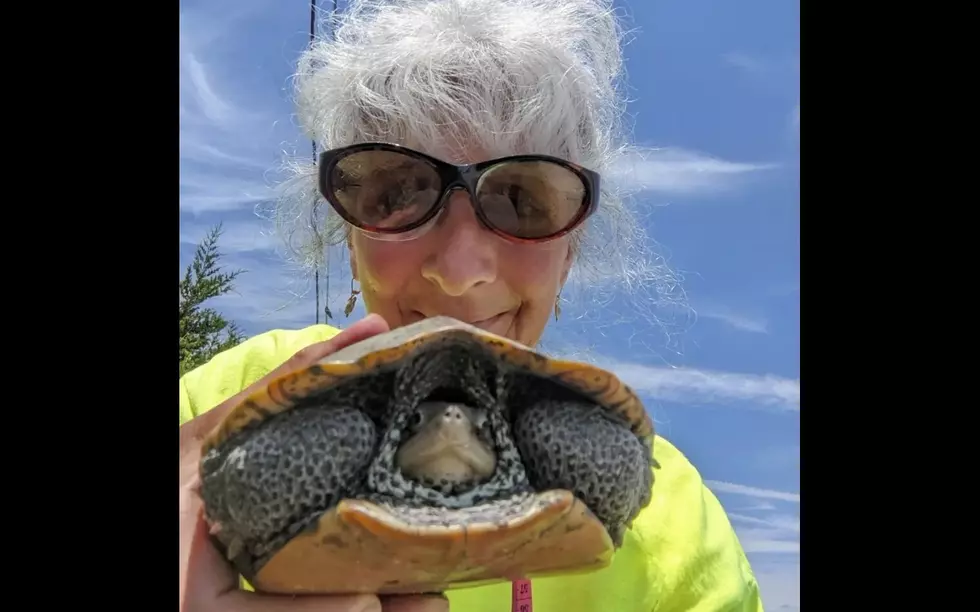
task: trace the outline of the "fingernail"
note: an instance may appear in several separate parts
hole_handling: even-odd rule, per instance
[[[352,612],[383,612],[383,610],[381,602],[377,596],[369,595],[371,596],[364,596],[358,599],[351,607]]]
[[[448,612],[450,608],[448,597],[441,595],[428,597],[428,605],[427,610],[431,610],[431,612]]]

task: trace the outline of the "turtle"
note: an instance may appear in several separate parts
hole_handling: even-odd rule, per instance
[[[590,364],[554,359],[515,341],[452,318],[439,315],[356,342],[306,368],[278,377],[237,404],[203,442],[198,485],[213,543],[256,591],[276,594],[429,593],[512,580],[593,571],[608,566],[639,512],[650,503],[654,479],[653,424],[637,394],[613,373]]]

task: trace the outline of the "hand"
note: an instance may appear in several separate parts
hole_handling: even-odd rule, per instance
[[[369,315],[327,341],[314,344],[301,350],[279,367],[243,391],[180,427],[180,604],[182,612],[345,612],[426,612],[449,611],[448,602],[440,596],[379,597],[372,595],[336,596],[302,596],[292,597],[259,594],[238,589],[238,574],[210,542],[207,525],[203,517],[203,504],[197,493],[199,460],[202,441],[215,428],[230,409],[257,389],[285,373],[308,366],[346,346],[389,330],[387,323],[378,315]]]

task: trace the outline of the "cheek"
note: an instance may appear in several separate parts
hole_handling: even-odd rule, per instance
[[[525,300],[532,301],[543,299],[549,301],[553,299],[558,289],[569,252],[568,240],[562,240],[546,246],[514,245],[501,250],[501,271],[508,285],[521,293]]]
[[[352,237],[357,266],[358,279],[367,299],[375,298],[388,299],[399,294],[401,288],[412,283],[419,276],[425,254],[421,241],[387,242],[372,240],[356,234]]]

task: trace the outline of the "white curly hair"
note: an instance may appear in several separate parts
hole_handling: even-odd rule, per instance
[[[680,295],[677,277],[657,255],[611,172],[629,149],[622,124],[625,106],[622,84],[623,62],[621,48],[624,32],[609,0],[352,0],[344,11],[324,19],[319,31],[333,33],[314,40],[300,58],[294,81],[294,98],[299,125],[321,150],[367,141],[396,142],[446,154],[475,147],[490,156],[529,152],[558,155],[602,174],[600,209],[572,238],[576,256],[569,286],[581,288],[579,306],[606,305],[607,296],[634,298],[634,311],[649,316],[654,305],[668,303],[675,314]],[[344,243],[349,229],[316,191],[316,167],[307,154],[286,162],[290,176],[283,184],[272,215],[290,257],[309,270],[322,267],[328,247]],[[562,299],[575,303],[566,287]],[[653,318],[663,324],[662,311]]]

